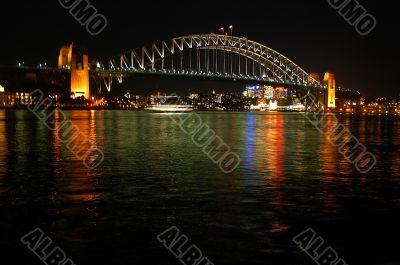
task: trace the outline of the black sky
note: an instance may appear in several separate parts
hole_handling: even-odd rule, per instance
[[[334,72],[339,85],[360,91],[366,96],[397,96],[400,92],[397,75],[399,58],[398,49],[398,14],[391,1],[359,1],[378,21],[377,27],[369,36],[361,36],[324,0],[291,1],[287,0],[271,1],[184,1],[186,2],[148,0],[124,1],[120,0],[106,1],[90,1],[108,20],[108,26],[100,35],[93,37],[56,1],[40,0],[42,1],[2,1],[0,5],[0,65],[15,65],[17,61],[24,61],[28,64],[34,65],[46,61],[55,66],[60,46],[73,41],[88,48],[91,57],[105,58],[136,47],[156,41],[184,35],[215,32],[223,25],[235,24],[235,35],[243,36],[266,45],[284,54],[307,71],[323,73],[328,70]]]

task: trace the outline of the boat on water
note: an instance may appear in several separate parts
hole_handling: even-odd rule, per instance
[[[195,110],[195,107],[191,105],[151,105],[147,107],[146,110],[155,112],[172,113],[177,113],[190,112]]]

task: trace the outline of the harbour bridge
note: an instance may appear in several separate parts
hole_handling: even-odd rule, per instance
[[[178,76],[189,78],[194,78],[218,80],[230,80],[249,83],[267,84],[274,86],[280,86],[290,89],[300,98],[309,93],[317,93],[328,89],[304,70],[284,55],[262,44],[241,37],[212,34],[203,34],[180,37],[154,43],[128,51],[104,61],[97,60],[90,68],[92,74],[102,78],[108,91],[111,91],[113,80],[121,82],[130,75],[143,74]]]
[[[70,74],[70,87],[72,95],[90,98],[89,80],[93,78],[101,82],[97,82],[100,92],[104,86],[110,92],[115,82],[122,83],[125,79],[141,75],[148,75],[172,77],[190,79],[241,82],[249,84],[270,85],[274,87],[284,87],[290,90],[300,99],[310,93],[315,94],[319,105],[329,107],[335,105],[335,81],[333,75],[325,75],[324,83],[322,83],[284,55],[264,45],[243,37],[213,34],[200,34],[173,38],[169,40],[161,41],[127,51],[108,59],[96,59],[89,62],[88,55],[73,44],[61,48],[58,63],[58,69],[47,69],[47,71],[55,70]]]

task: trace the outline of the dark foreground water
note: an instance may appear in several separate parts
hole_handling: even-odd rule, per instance
[[[314,229],[349,265],[368,264],[400,263],[400,253],[397,241],[400,235],[400,134],[400,121],[398,117],[374,116],[356,117],[339,115],[339,120],[359,138],[378,159],[376,167],[368,174],[359,174],[327,140],[301,114],[263,113],[199,113],[202,118],[242,159],[240,166],[231,174],[224,174],[170,119],[167,115],[143,112],[105,111],[70,111],[66,112],[74,124],[104,151],[105,161],[96,170],[88,170],[58,139],[55,132],[50,130],[28,111],[0,111],[0,264],[11,265],[44,264],[19,241],[21,236],[39,227],[79,265],[90,264],[182,264],[155,237],[170,226],[177,226],[215,264],[282,264],[286,265],[316,264],[292,242],[292,237],[309,227]]]

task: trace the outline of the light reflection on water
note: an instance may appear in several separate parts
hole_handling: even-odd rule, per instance
[[[242,162],[236,171],[228,175],[223,174],[167,115],[143,112],[107,111],[69,111],[65,112],[79,130],[104,151],[105,161],[99,168],[90,171],[62,143],[56,133],[60,125],[60,112],[56,114],[53,132],[27,111],[0,111],[0,205],[3,216],[1,226],[5,236],[0,245],[10,247],[10,255],[17,253],[21,258],[20,264],[32,264],[30,256],[20,253],[18,235],[37,226],[52,233],[53,239],[60,243],[78,264],[102,263],[123,264],[139,262],[150,264],[177,264],[175,259],[155,240],[155,235],[175,224],[217,264],[307,264],[308,260],[292,243],[291,236],[306,228],[313,227],[325,236],[348,261],[362,261],[367,264],[399,258],[391,245],[383,243],[379,230],[395,236],[399,233],[393,213],[400,209],[399,157],[400,141],[398,119],[389,117],[367,117],[338,116],[339,121],[350,129],[378,158],[378,165],[368,175],[360,175],[329,142],[326,134],[322,134],[300,114],[274,113],[234,113],[212,112],[199,113],[201,117],[241,158]],[[375,244],[368,243],[362,237],[369,226],[369,235]],[[364,255],[367,250],[375,250],[373,259]],[[364,252],[355,251],[353,245],[363,246]],[[327,126],[332,125],[333,120],[327,119]]]

